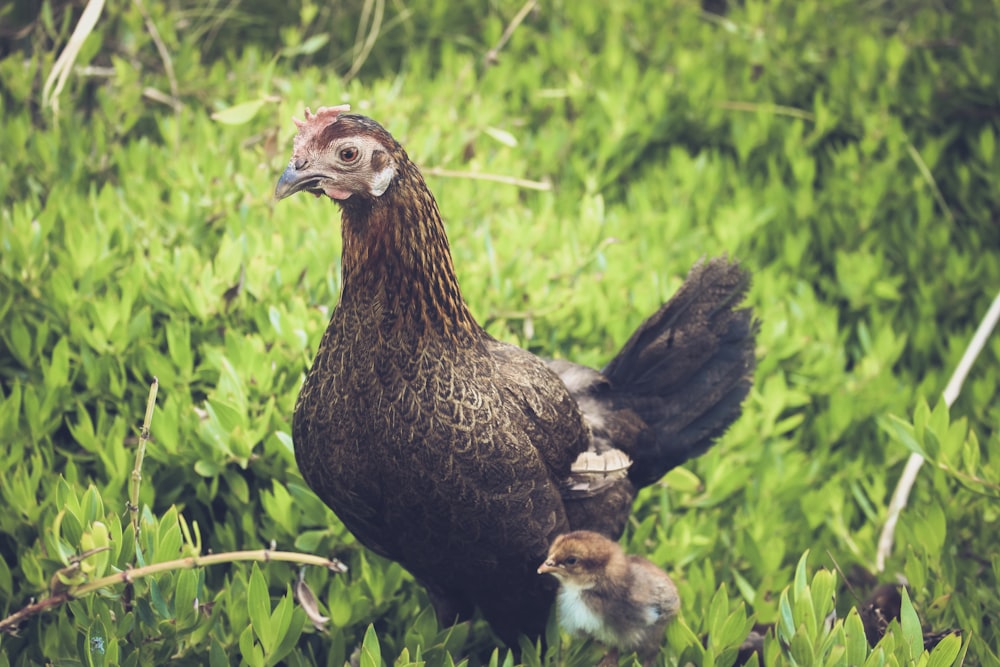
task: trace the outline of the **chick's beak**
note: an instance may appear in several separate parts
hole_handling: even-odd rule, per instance
[[[537,570],[538,574],[542,574],[551,573],[556,570],[556,563],[551,559],[547,559]]]

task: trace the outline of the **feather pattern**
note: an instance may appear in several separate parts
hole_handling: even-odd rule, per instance
[[[707,446],[737,416],[753,365],[750,311],[733,309],[746,290],[747,272],[727,260],[711,260],[693,273],[699,284],[685,289],[647,322],[603,372],[563,361],[548,362],[488,335],[475,320],[461,295],[439,209],[421,174],[397,141],[374,120],[329,106],[299,122],[292,156],[275,192],[279,199],[302,191],[333,198],[340,206],[343,241],[342,292],[301,390],[292,422],[296,459],[307,483],[365,546],[404,565],[426,587],[443,624],[466,618],[478,606],[502,638],[512,643],[520,632],[541,633],[556,589],[534,573],[555,536],[582,527],[616,538],[625,526],[636,489]],[[708,341],[700,357],[692,350],[698,338]],[[687,414],[690,401],[697,403],[698,414]],[[685,381],[699,388],[687,397]],[[729,402],[719,410],[712,401]],[[691,360],[676,370],[675,362]]]

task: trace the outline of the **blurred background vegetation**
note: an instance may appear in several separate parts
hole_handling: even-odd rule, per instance
[[[194,554],[269,547],[340,557],[351,569],[344,575],[310,567],[300,572],[330,623],[320,632],[291,599],[300,571],[289,564],[230,565],[169,572],[107,588],[31,618],[0,640],[0,664],[337,664],[363,643],[360,664],[513,664],[483,624],[438,629],[424,593],[396,566],[365,552],[303,484],[292,456],[289,423],[297,390],[338,295],[340,238],[336,208],[304,198],[273,206],[272,193],[303,107],[347,102],[385,124],[424,168],[444,214],[466,300],[491,333],[537,352],[600,366],[703,255],[733,254],[756,274],[752,300],[762,322],[756,385],[741,420],[714,450],[642,494],[624,544],[667,568],[680,582],[683,622],[672,629],[663,664],[730,665],[751,621],[779,622],[778,636],[767,639],[768,664],[999,664],[1000,619],[1000,335],[990,338],[950,415],[938,397],[1000,284],[1000,6],[998,0],[847,0],[552,2],[433,0],[157,2],[14,2],[0,8],[0,491],[0,615],[113,572]],[[842,618],[874,582],[904,576],[922,621],[935,628],[962,628],[964,638],[931,657],[913,647],[913,627],[890,634],[874,652],[858,643],[853,617],[829,630],[815,620],[835,607]],[[911,450],[927,455],[884,573],[874,574],[876,545],[893,489]],[[161,385],[139,493],[143,533],[132,539],[126,505],[148,386],[155,375]],[[526,664],[593,665],[599,649],[554,637],[546,651],[523,649]],[[89,11],[94,20],[74,58],[56,62]]]

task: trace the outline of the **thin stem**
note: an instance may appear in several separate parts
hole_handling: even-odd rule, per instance
[[[537,5],[537,0],[528,0],[521,8],[505,29],[496,45],[487,52],[484,57],[484,62],[488,65],[493,65],[497,63],[499,59],[499,53],[504,47],[510,39],[515,31],[527,16]]]
[[[154,376],[150,389],[143,424],[138,443],[135,464],[131,477],[130,499],[128,508],[131,514],[132,527],[137,546],[140,532],[139,511],[139,496],[142,477],[141,472],[146,446],[150,438],[151,421],[155,407],[158,385],[158,379]]]
[[[889,504],[887,519],[879,538],[876,556],[876,572],[882,572],[885,567],[885,562],[892,550],[895,529],[902,511],[908,503],[909,496],[920,469],[924,462],[924,458],[915,452],[909,458]],[[963,384],[973,364],[983,348],[1000,318],[1000,293],[998,293],[980,324],[944,390],[943,398],[949,409],[957,399]]]
[[[58,99],[84,43],[95,27],[101,15],[104,5],[104,0],[89,0],[67,44],[56,61],[43,86],[42,95],[42,106],[51,106],[53,113],[57,115],[59,111]]]
[[[121,583],[130,584],[137,579],[169,571],[199,568],[216,564],[244,561],[268,562],[275,561],[290,562],[324,567],[333,572],[340,573],[346,572],[346,565],[335,559],[329,559],[309,554],[259,549],[188,557],[126,570],[69,588],[26,606],[0,621],[0,632],[15,633],[22,622],[37,614],[106,587]]]
[[[917,149],[912,144],[908,142],[907,147],[908,152],[918,169],[921,175],[928,184],[937,203],[943,214],[947,216],[949,223],[954,224],[955,220],[954,216],[943,195],[931,171]]]
[[[478,172],[457,171],[436,167],[430,167],[422,170],[425,175],[443,177],[490,181],[532,190],[545,191],[553,190],[550,182],[535,181],[497,174]]]
[[[163,64],[165,73],[168,79],[171,95],[169,104],[178,114],[182,108],[179,96],[179,88],[169,51],[142,0],[133,0],[135,5],[143,17],[148,32],[154,44]]]
[[[738,101],[724,101],[717,104],[718,107],[727,110],[751,112],[755,113],[760,112],[770,113],[775,115],[791,117],[810,122],[815,122],[815,117],[812,113],[793,107],[767,103],[758,103]]]

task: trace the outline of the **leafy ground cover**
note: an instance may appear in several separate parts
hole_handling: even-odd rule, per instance
[[[756,383],[741,420],[715,449],[642,494],[624,544],[667,568],[680,583],[683,618],[670,629],[662,664],[730,665],[752,621],[778,623],[764,650],[767,665],[1000,664],[1000,467],[1000,335],[991,337],[950,412],[939,395],[1000,284],[1000,6],[996,0],[726,3],[660,2],[531,4],[515,29],[520,2],[343,3],[142,3],[105,5],[59,92],[45,84],[83,9],[62,2],[14,3],[0,10],[0,326],[0,616],[53,594],[75,598],[28,618],[0,638],[0,664],[340,664],[360,645],[360,664],[514,664],[482,623],[438,629],[424,594],[398,566],[366,553],[304,485],[294,463],[288,427],[298,387],[338,295],[340,239],[336,207],[303,197],[274,205],[272,193],[303,106],[346,102],[383,122],[424,168],[444,213],[465,298],[492,334],[538,352],[599,366],[675,288],[699,256],[731,253],[755,271],[752,303],[762,322]],[[908,579],[914,609],[872,650],[852,606],[868,591],[892,491],[911,452],[927,456],[880,580]],[[600,648],[561,637],[553,626],[547,650],[524,646],[519,659],[530,665],[594,665]],[[348,572],[268,558],[271,549],[339,558]],[[924,654],[916,615],[929,626],[964,631]],[[140,429],[153,377],[160,385],[148,443]],[[259,561],[204,565],[197,557],[248,551]],[[146,452],[133,511],[130,496],[139,446]],[[834,609],[842,619],[829,628],[821,620]],[[307,611],[330,618],[322,632]],[[157,574],[155,565],[194,558]]]

